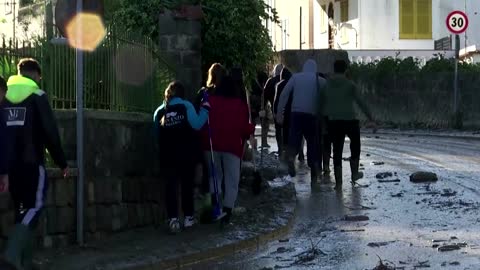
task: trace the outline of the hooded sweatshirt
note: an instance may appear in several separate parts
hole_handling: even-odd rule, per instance
[[[276,86],[280,81],[280,77],[283,66],[282,64],[277,64],[274,69],[272,76],[266,83],[264,90],[264,95],[265,99],[264,100],[265,106],[269,101],[271,105],[272,103],[272,107],[274,106],[274,102],[276,89],[275,90]]]
[[[11,148],[11,155],[9,155],[9,161],[12,166],[24,164],[33,164],[44,165],[45,159],[45,148],[47,149],[55,162],[61,169],[65,169],[67,164],[62,147],[58,129],[54,115],[44,91],[40,90],[37,84],[32,80],[26,77],[20,76],[12,76],[8,81],[8,89],[3,106],[3,112],[5,113],[7,130],[9,135],[9,144]]]
[[[310,59],[305,62],[303,67],[303,71],[294,75],[288,82],[280,96],[280,98],[277,110],[277,118],[281,116],[280,112],[283,112],[287,104],[290,94],[292,94],[292,112],[303,113],[317,115],[320,111],[320,95],[326,84],[326,80],[318,76],[317,71],[317,65],[315,61]]]

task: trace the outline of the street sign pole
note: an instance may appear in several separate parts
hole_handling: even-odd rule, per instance
[[[84,116],[83,87],[83,71],[84,65],[83,52],[80,45],[83,37],[81,36],[82,30],[82,24],[77,22],[77,35],[73,38],[76,38],[76,105],[76,111],[77,143],[77,168],[78,172],[77,185],[77,243],[82,246],[84,242],[84,168],[84,129],[83,122]],[[77,0],[77,15],[81,13],[83,9],[83,0]]]
[[[457,33],[457,35],[455,35],[455,63],[454,82],[454,110],[455,116],[457,115],[458,111],[458,67],[459,59],[460,41],[460,37]]]
[[[453,109],[455,121],[457,124],[459,115],[458,92],[459,92],[458,85],[458,70],[460,46],[460,34],[465,33],[469,25],[469,21],[468,17],[465,12],[457,10],[448,14],[446,21],[446,25],[448,30],[455,35],[455,66],[453,87],[454,87]]]

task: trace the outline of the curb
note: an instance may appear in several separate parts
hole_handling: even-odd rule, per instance
[[[129,267],[128,270],[157,270],[161,269],[168,270],[180,269],[201,263],[225,257],[243,251],[258,249],[267,243],[285,236],[290,232],[293,226],[296,214],[296,195],[295,198],[295,205],[292,216],[289,219],[287,224],[279,227],[267,233],[237,242],[223,246],[209,249],[192,254],[186,255],[181,257],[164,260],[160,262],[149,263],[148,265]]]
[[[423,137],[431,137],[440,138],[457,139],[476,140],[480,140],[480,136],[468,135],[455,135],[436,133],[424,133],[408,132],[398,131],[400,132],[392,131],[378,131],[374,134],[370,134],[370,131],[369,134],[372,135],[388,135],[407,136],[411,136],[416,137],[414,136]],[[365,135],[365,130],[362,130],[363,134]]]

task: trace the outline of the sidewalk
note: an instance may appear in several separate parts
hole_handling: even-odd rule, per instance
[[[294,184],[287,182],[269,182],[268,189],[258,197],[252,197],[248,188],[248,181],[241,180],[245,183],[240,186],[240,191],[237,210],[234,214],[231,225],[222,230],[218,224],[204,225],[199,225],[191,230],[183,232],[174,236],[166,234],[166,228],[148,228],[125,232],[110,236],[106,240],[90,243],[85,247],[75,247],[59,250],[46,250],[38,253],[36,261],[40,270],[54,270],[121,269],[125,270],[162,269],[178,269],[201,262],[233,254],[241,250],[250,249],[255,249],[265,243],[280,237],[288,232],[293,221],[296,203],[296,196]],[[244,165],[243,171],[250,176],[252,165],[248,163]]]

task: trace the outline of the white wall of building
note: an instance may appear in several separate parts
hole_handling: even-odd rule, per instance
[[[340,3],[333,0],[315,0],[319,5],[315,5],[314,14],[315,28],[318,28],[322,17],[321,12],[320,5],[324,5],[328,8],[328,3],[333,3],[335,11],[334,14],[335,23],[338,30],[335,39],[335,48],[348,49],[361,49],[376,50],[380,49],[395,50],[433,50],[435,40],[451,35],[446,26],[446,18],[449,13],[454,10],[458,10],[465,11],[469,17],[470,22],[466,40],[467,46],[480,45],[480,0],[432,0],[432,39],[424,40],[410,40],[400,39],[399,10],[399,0],[349,0],[349,19],[348,24],[358,31],[358,46],[356,46],[355,38],[356,38],[355,30],[351,29],[347,30],[348,43],[342,38],[342,34],[344,34],[343,25],[340,21]],[[323,32],[315,30],[315,48],[328,48],[328,32]],[[465,35],[461,34],[461,48],[465,48]]]

